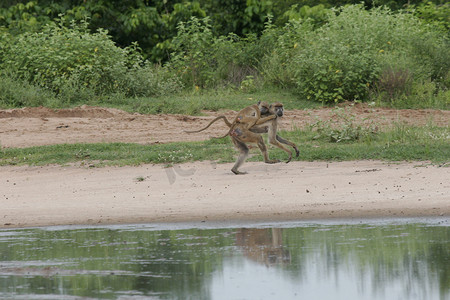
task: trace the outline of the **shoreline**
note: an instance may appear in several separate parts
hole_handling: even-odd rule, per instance
[[[202,222],[207,223],[304,221],[317,220],[434,217],[450,217],[450,168],[432,166],[424,162],[404,162],[398,163],[378,161],[312,162],[294,161],[288,164],[267,165],[260,162],[247,162],[241,168],[250,174],[237,176],[230,172],[232,164],[217,164],[213,162],[195,162],[164,168],[160,165],[150,165],[96,168],[91,169],[72,166],[17,167],[13,166],[0,167],[0,228],[15,228],[64,225],[115,225],[124,224]]]

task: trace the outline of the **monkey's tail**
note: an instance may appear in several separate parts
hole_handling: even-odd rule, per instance
[[[208,128],[215,122],[221,119],[223,119],[227,126],[231,128],[232,125],[224,115],[222,115],[217,117],[213,120],[205,127],[201,129],[193,131],[185,131],[183,132],[190,133],[197,133],[207,129]]]
[[[230,134],[232,130],[232,128],[230,128],[230,129],[225,135],[218,137],[212,137],[210,138],[219,139],[224,138],[229,135],[230,135]]]

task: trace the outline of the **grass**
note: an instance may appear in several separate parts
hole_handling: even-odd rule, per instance
[[[155,163],[169,165],[192,161],[208,160],[222,162],[231,162],[235,160],[237,152],[228,138],[195,142],[185,142],[164,144],[146,145],[123,143],[91,144],[70,144],[24,148],[8,148],[0,149],[0,165],[18,165],[79,164],[92,167],[99,167],[107,165],[121,166],[128,165],[137,165],[145,163]],[[361,135],[361,138],[339,143],[331,142],[326,132],[318,134],[317,130],[312,128],[279,133],[280,135],[296,143],[300,151],[300,157],[293,160],[313,161],[372,160],[407,161],[430,161],[437,164],[447,164],[450,160],[450,129],[446,127],[440,127],[429,125],[422,127],[411,127],[397,124],[388,130],[370,135]],[[269,147],[270,158],[287,159],[287,155],[278,148]],[[252,161],[262,161],[262,156],[255,146],[251,151],[253,155],[247,160]]]

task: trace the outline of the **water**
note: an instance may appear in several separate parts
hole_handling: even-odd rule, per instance
[[[222,228],[217,225],[180,224],[176,225],[137,225],[98,227],[58,227],[0,230],[0,299],[228,299],[450,299],[450,228],[448,219],[400,220],[361,222],[248,224]]]

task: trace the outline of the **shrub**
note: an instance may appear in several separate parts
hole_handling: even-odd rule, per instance
[[[177,72],[183,79],[186,84],[193,86],[205,86],[214,69],[211,63],[211,59],[214,55],[212,50],[212,46],[214,39],[208,17],[201,20],[197,18],[193,17],[187,22],[180,22],[177,28],[178,30],[177,36],[174,38],[173,43],[175,51],[171,55],[169,66]]]
[[[445,87],[447,75],[450,69],[450,49],[448,41],[440,32],[422,24],[416,17],[405,13],[393,14],[388,8],[378,8],[367,11],[360,5],[353,5],[334,10],[328,15],[326,25],[316,29],[306,21],[291,22],[285,26],[284,33],[280,33],[273,51],[265,56],[263,67],[264,75],[268,82],[294,87],[301,97],[325,103],[349,100],[368,99],[370,90],[398,79],[401,72],[409,75],[404,84],[411,82],[419,82],[429,79],[440,82]],[[387,78],[390,69],[396,75]],[[395,91],[400,94],[405,91]]]
[[[61,23],[47,25],[42,32],[36,33],[27,32],[14,37],[4,33],[0,42],[0,66],[13,72],[18,79],[27,81],[36,88],[47,89],[59,97],[57,102],[65,105],[87,101],[96,97],[118,93],[128,96],[157,96],[175,92],[182,88],[181,82],[172,74],[167,69],[144,62],[139,48],[136,43],[124,49],[115,46],[106,30],[100,30],[95,33],[89,33],[87,21],[80,24],[72,23],[70,27],[66,27]]]
[[[377,93],[383,102],[387,102],[392,101],[403,95],[409,95],[411,92],[412,79],[410,74],[407,69],[399,69],[395,70],[391,68],[386,68],[388,69],[383,70],[378,80],[375,84],[376,95]]]
[[[283,28],[278,28],[269,24],[260,39],[260,43],[266,47],[266,52],[260,64],[260,70],[266,82],[281,86],[286,88],[295,88],[295,69],[288,67],[296,55],[298,55],[298,49],[303,47],[312,39],[311,35],[313,34],[313,24],[311,24],[309,20],[302,21],[294,20],[285,25]]]
[[[226,36],[215,37],[212,32],[211,26],[208,18],[200,19],[193,17],[187,22],[181,22],[178,27],[178,33],[173,42],[175,49],[171,56],[168,66],[181,76],[183,81],[187,86],[207,88],[213,88],[219,86],[233,85],[239,87],[242,81],[251,76],[256,77],[257,73],[256,68],[263,51],[264,51],[255,35],[249,35],[243,38],[233,34]]]
[[[372,99],[378,102],[386,103],[397,108],[412,108],[416,109],[432,107],[436,109],[450,109],[450,90],[441,90],[438,88],[436,83],[430,80],[428,80],[421,82],[416,82],[410,83],[407,92],[401,93],[395,93],[387,98],[387,93],[381,93],[377,92],[376,94],[372,95]]]
[[[80,83],[93,88],[98,92],[112,89],[115,78],[126,72],[126,50],[116,47],[107,34],[106,30],[100,30],[96,33],[90,34],[87,28],[87,23],[83,22],[79,25],[73,23],[69,29],[61,24],[51,24],[46,26],[42,32],[36,33],[26,32],[13,39],[11,43],[5,45],[4,54],[2,63],[3,67],[15,70],[20,77],[27,78],[33,83],[58,91],[62,84],[74,74]]]
[[[136,66],[132,68],[123,76],[117,79],[117,84],[120,90],[128,96],[138,97],[161,96],[169,95],[180,91],[183,87],[180,77],[176,77],[175,73],[171,72],[166,68],[146,62],[143,66]]]
[[[312,139],[324,139],[333,143],[354,142],[362,140],[366,141],[370,141],[377,135],[377,126],[372,122],[364,124],[356,121],[356,116],[353,114],[342,108],[336,108],[333,112],[332,117],[328,120],[324,121],[318,120],[310,126],[310,130],[315,131],[316,135]]]
[[[425,22],[437,27],[441,29],[445,33],[450,34],[450,3],[446,3],[444,4],[438,5],[430,1],[424,1],[418,5],[414,5],[409,9],[413,14],[417,16]]]

